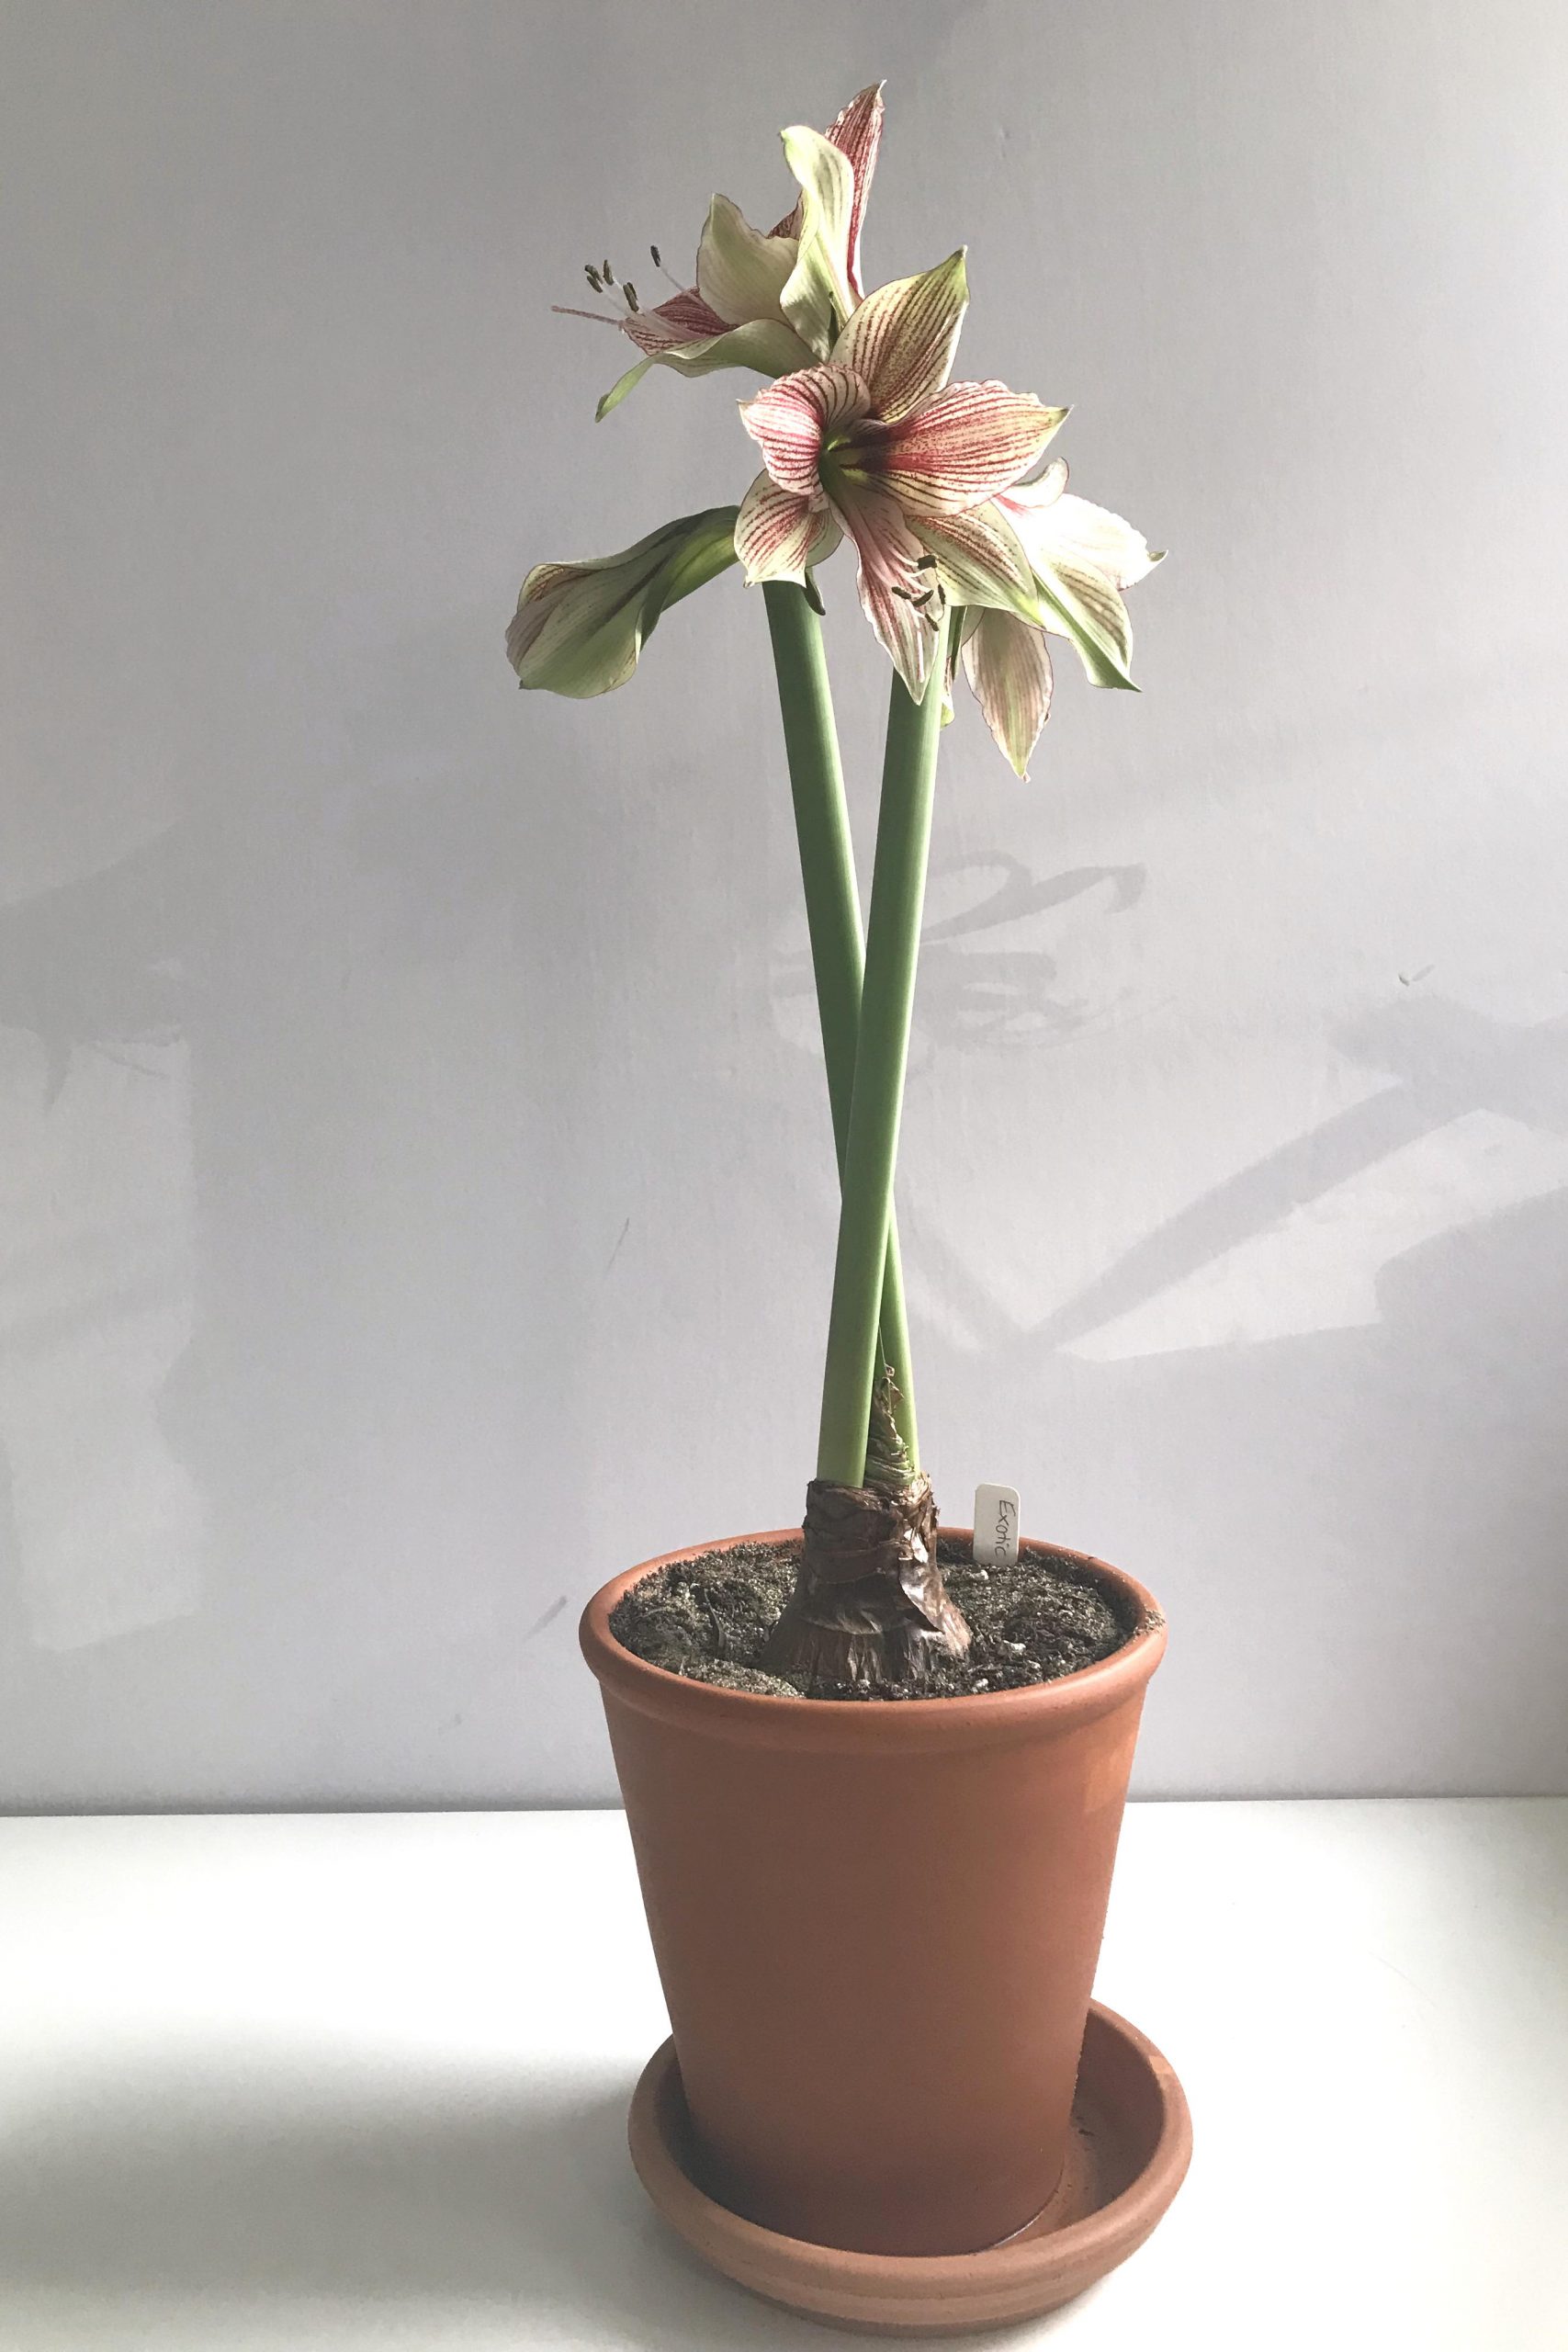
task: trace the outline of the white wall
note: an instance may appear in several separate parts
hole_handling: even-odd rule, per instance
[[[750,479],[732,379],[650,382],[604,428],[591,407],[625,356],[606,331],[550,317],[588,257],[689,249],[715,185],[764,220],[788,200],[773,134],[886,73],[891,119],[867,240],[878,278],[973,247],[964,368],[1078,404],[1062,441],[1077,481],[1176,551],[1136,598],[1144,697],[1096,696],[1067,673],[1032,786],[1012,780],[966,706],[947,740],[901,1192],[930,1455],[953,1517],[980,1476],[1017,1481],[1030,1528],[1120,1558],[1154,1585],[1174,1624],[1142,1752],[1145,1792],[1526,1790],[1567,1786],[1568,818],[1563,782],[1565,17],[1551,0],[1212,0],[1065,5],[536,6],[528,0],[8,0],[4,11],[5,729],[0,775],[0,1791],[10,1804],[572,1801],[609,1795],[610,1767],[573,1621],[599,1579],[660,1547],[797,1517],[811,1459],[834,1208],[763,615],[732,575],[669,619],[626,693],[587,707],[517,695],[500,642],[523,569],[543,556],[602,552]],[[886,685],[840,558],[826,574],[852,788],[868,816]]]

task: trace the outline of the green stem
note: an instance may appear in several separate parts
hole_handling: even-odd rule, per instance
[[[887,729],[854,1078],[842,1172],[840,1216],[824,1383],[817,1476],[852,1487],[863,1484],[882,1278],[892,1216],[892,1197],[922,910],[941,726],[949,615],[938,626],[924,696],[918,705],[895,676]]]
[[[804,590],[794,582],[764,582],[763,594],[772,640],[793,798],[837,1159],[842,1178],[853,1090],[864,963],[860,906],[843,781],[819,618]],[[919,1466],[908,1332],[896,1224],[889,1218],[881,1283],[879,1316],[882,1355],[893,1371],[897,1394],[895,1418],[912,1467]]]

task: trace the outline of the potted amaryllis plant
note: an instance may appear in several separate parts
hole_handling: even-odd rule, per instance
[[[599,403],[603,418],[653,368],[692,378],[739,367],[771,379],[739,406],[760,468],[739,501],[665,523],[615,557],[537,565],[525,578],[507,648],[522,685],[589,697],[626,684],[664,610],[734,567],[762,591],[778,682],[840,1182],[818,1457],[800,1530],[730,1538],[631,1569],[589,1603],[581,1640],[601,1687],[674,2033],[634,2102],[634,2154],[659,2203],[720,2267],[802,2308],[881,2325],[963,2325],[1046,2308],[1122,2257],[1163,2211],[1186,2164],[1185,2108],[1157,2052],[1089,1998],[1137,1719],[1165,1628],[1144,1588],[1098,1561],[1018,1540],[1005,1492],[996,1527],[940,1531],[918,1435],[893,1188],[939,742],[961,669],[1002,752],[1023,778],[1051,703],[1050,635],[1066,640],[1098,686],[1130,685],[1126,589],[1157,560],[1131,525],[1067,492],[1060,461],[1041,462],[1067,412],[997,382],[952,380],[967,295],[965,254],[866,291],[859,245],[884,116],[879,88],[857,96],[823,135],[797,126],[782,134],[797,201],[767,232],[714,198],[690,285],[649,303],[605,262],[586,267],[599,311],[641,355]],[[860,602],[893,673],[869,913],[863,933],[819,620],[818,571],[846,540],[857,563]]]

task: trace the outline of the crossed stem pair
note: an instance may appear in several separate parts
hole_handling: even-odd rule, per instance
[[[955,614],[939,620],[926,691],[917,703],[895,674],[888,721],[869,916],[864,939],[826,658],[816,602],[795,582],[764,585],[789,768],[841,1194],[816,1476],[808,1491],[801,1564],[795,1592],[769,1645],[769,1668],[827,1684],[917,1685],[939,1656],[963,1655],[969,1634],[941,1584],[930,1481],[921,1471],[893,1191],[928,857],[948,637]]]

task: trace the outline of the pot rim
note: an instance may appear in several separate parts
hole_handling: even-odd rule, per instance
[[[657,1667],[624,1647],[610,1630],[610,1614],[626,1591],[660,1569],[742,1544],[797,1543],[798,1527],[726,1536],[646,1560],[608,1581],[588,1600],[578,1627],[582,1654],[605,1693],[638,1713],[699,1734],[753,1746],[853,1751],[1002,1744],[1051,1737],[1078,1728],[1141,1695],[1167,1646],[1166,1621],[1151,1593],[1133,1577],[1091,1555],[1025,1536],[1023,1544],[1053,1551],[1111,1591],[1134,1631],[1112,1655],[1052,1680],[1001,1691],[891,1701],[823,1700],[728,1690]],[[942,1523],[940,1534],[972,1541],[972,1528]]]

